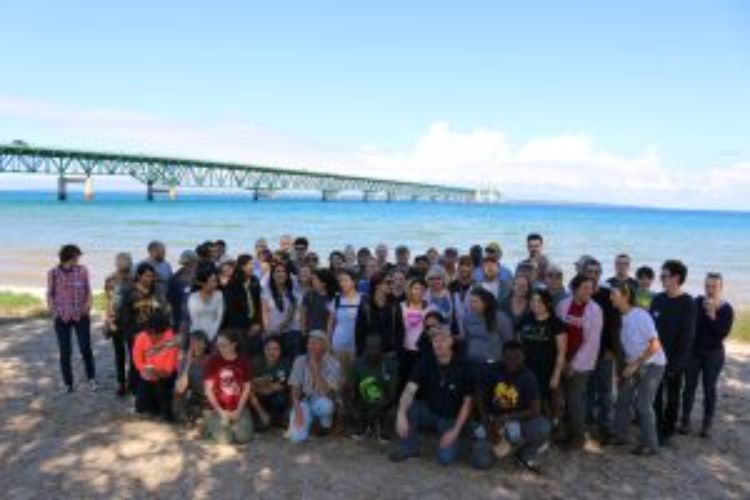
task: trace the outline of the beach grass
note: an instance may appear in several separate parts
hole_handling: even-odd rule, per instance
[[[0,291],[0,318],[35,318],[48,316],[48,312],[43,300],[38,296],[30,293],[6,291]],[[93,303],[93,311],[96,313],[104,312],[105,296],[103,291],[94,292]]]
[[[750,343],[750,307],[746,307],[737,313],[731,334],[729,338],[732,340],[745,343]]]
[[[104,291],[94,292],[93,299],[93,310],[96,312],[103,312],[105,308],[105,301],[106,297]]]
[[[47,313],[45,305],[39,297],[28,293],[17,293],[4,291],[0,291],[0,317],[5,318],[17,318],[38,317],[43,316]]]

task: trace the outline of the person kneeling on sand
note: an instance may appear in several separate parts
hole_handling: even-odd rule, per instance
[[[158,310],[150,317],[148,327],[136,336],[133,349],[133,362],[140,375],[141,381],[138,386],[135,405],[137,413],[154,415],[169,421],[173,421],[172,406],[172,399],[179,357],[179,350],[174,344],[175,336],[169,325],[169,317],[163,312]]]
[[[436,430],[439,435],[439,447],[437,459],[440,464],[447,465],[455,461],[458,453],[458,445],[461,431],[472,410],[473,384],[466,365],[453,351],[454,340],[448,328],[439,328],[434,331],[431,339],[435,356],[420,356],[401,397],[397,416],[396,429],[400,439],[398,447],[390,454],[390,460],[397,462],[419,455],[418,440],[418,430],[424,428]],[[418,390],[422,393],[422,400],[414,401]]]
[[[524,353],[522,344],[517,341],[508,341],[503,348],[503,362],[488,365],[482,386],[487,388],[477,403],[485,428],[485,435],[475,441],[472,456],[472,465],[478,469],[489,469],[494,463],[496,457],[503,456],[514,449],[517,462],[533,471],[538,471],[539,467],[537,456],[538,450],[545,444],[551,429],[550,422],[541,415],[541,397],[536,377],[524,364]]]
[[[289,363],[282,355],[282,347],[280,337],[270,336],[265,340],[263,349],[264,354],[258,358],[254,365],[254,371],[255,377],[252,382],[254,392],[257,396],[261,411],[258,411],[258,415],[261,420],[275,426],[283,427],[286,423],[289,399],[288,383],[289,371]]]
[[[175,386],[173,401],[173,410],[176,420],[181,423],[194,424],[201,416],[208,403],[207,402],[204,387],[204,374],[203,365],[208,356],[209,345],[206,333],[201,330],[195,330],[189,333],[189,345],[181,360],[179,374]]]
[[[313,330],[308,334],[307,347],[307,354],[298,356],[294,362],[289,380],[289,385],[292,391],[292,406],[287,437],[293,442],[301,442],[307,439],[314,421],[318,422],[322,430],[326,431],[332,428],[335,406],[335,402],[341,383],[341,371],[339,362],[328,352],[328,341],[325,332],[318,330]]]
[[[204,368],[204,390],[210,407],[206,412],[206,427],[208,435],[217,442],[228,443],[245,444],[252,438],[253,430],[252,418],[248,409],[248,402],[251,397],[251,373],[250,365],[246,358],[238,352],[238,339],[237,332],[230,329],[219,331],[215,344],[218,351],[206,361]]]

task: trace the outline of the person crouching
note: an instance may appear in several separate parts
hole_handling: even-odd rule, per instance
[[[226,329],[219,332],[215,344],[217,352],[209,358],[204,366],[204,388],[209,407],[205,414],[207,435],[221,444],[245,444],[251,440],[253,433],[253,421],[247,404],[251,396],[251,368],[246,358],[238,352],[239,336],[235,330]]]
[[[313,330],[308,334],[307,347],[307,354],[298,356],[293,365],[289,380],[289,385],[292,391],[292,407],[287,435],[291,442],[302,442],[308,438],[312,424],[317,421],[323,431],[330,430],[332,426],[337,394],[341,385],[341,375],[340,364],[328,351],[327,335],[323,331]]]
[[[133,362],[142,380],[138,387],[135,405],[136,413],[156,416],[168,421],[173,421],[172,406],[172,399],[179,357],[179,350],[175,344],[175,335],[169,326],[169,317],[159,309],[150,318],[147,328],[136,336],[133,349]]]

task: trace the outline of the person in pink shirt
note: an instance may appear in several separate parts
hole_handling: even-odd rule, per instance
[[[592,300],[594,284],[591,278],[579,274],[571,280],[570,289],[572,296],[562,300],[556,308],[557,316],[563,321],[568,339],[567,362],[564,372],[564,386],[566,409],[568,416],[565,449],[579,449],[585,445],[585,417],[586,407],[585,402],[586,388],[589,376],[594,369],[598,358],[603,322],[603,313],[598,304]]]
[[[179,350],[175,345],[175,335],[169,326],[169,317],[159,309],[151,318],[147,329],[136,336],[133,349],[133,362],[141,377],[136,396],[135,408],[137,413],[151,415],[173,422],[172,399],[179,359]]]

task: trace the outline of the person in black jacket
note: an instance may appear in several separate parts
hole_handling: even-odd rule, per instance
[[[713,422],[717,397],[716,386],[725,361],[724,340],[729,334],[733,326],[734,314],[732,306],[722,298],[723,279],[720,273],[708,273],[705,282],[705,296],[696,297],[695,339],[686,373],[686,385],[683,393],[681,426],[678,430],[681,434],[689,434],[691,430],[690,419],[699,379],[702,377],[704,399],[703,404],[704,414],[700,437],[709,437]]]
[[[695,329],[695,303],[692,297],[682,290],[687,274],[687,267],[679,260],[667,260],[662,266],[660,277],[665,291],[657,294],[652,301],[650,311],[654,319],[661,343],[667,358],[667,364],[664,376],[658,390],[654,405],[660,444],[667,445],[676,428],[684,376],[693,348]]]
[[[361,302],[357,316],[355,335],[356,357],[361,357],[364,353],[367,336],[376,335],[381,338],[381,350],[386,356],[395,355],[403,344],[404,334],[403,316],[399,304],[391,297],[391,278],[383,272],[379,272],[370,277],[369,292],[366,299]]]
[[[222,324],[223,328],[232,328],[244,333],[240,338],[240,346],[244,353],[251,357],[257,356],[263,353],[262,324],[261,289],[259,280],[253,273],[253,257],[247,253],[238,257],[235,270],[224,291],[225,312]]]

